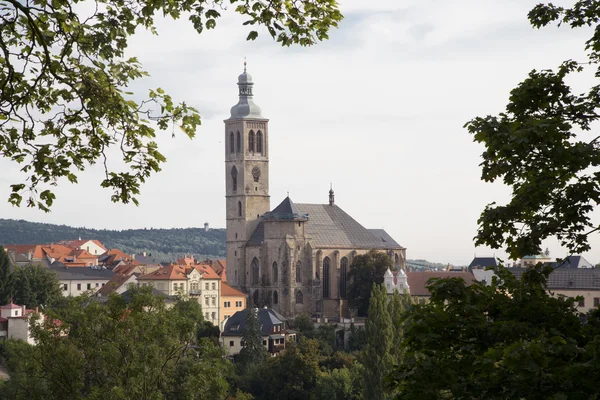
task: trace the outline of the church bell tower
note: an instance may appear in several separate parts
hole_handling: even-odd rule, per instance
[[[268,120],[261,115],[261,110],[253,101],[253,84],[251,75],[246,71],[246,63],[244,63],[244,72],[238,77],[239,99],[237,104],[231,108],[231,116],[225,122],[225,138],[226,218],[226,244],[227,282],[237,288],[246,289],[245,245],[258,224],[260,216],[270,211],[268,156]]]

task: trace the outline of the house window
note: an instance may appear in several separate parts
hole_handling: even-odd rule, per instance
[[[235,149],[235,141],[233,132],[231,132],[230,135],[230,153],[234,153]]]
[[[596,298],[598,297],[594,298],[594,307],[596,307],[600,306],[600,298]]]
[[[215,306],[216,304],[216,299],[214,296],[212,299],[212,305]]]
[[[239,131],[238,130],[236,137],[237,135],[237,151],[238,153],[241,152],[241,136]]]
[[[303,295],[301,291],[297,291],[296,294],[296,304],[303,304]]]
[[[266,345],[267,344],[266,340],[263,340],[263,345]]]
[[[216,312],[212,312],[212,320],[215,320],[216,318]]]
[[[180,283],[179,286],[179,288],[182,292],[184,288],[184,283]]]
[[[345,256],[341,259],[340,266],[340,297],[342,298],[346,298],[347,286],[347,276],[348,264],[348,260]]]
[[[209,298],[207,297],[205,297],[205,305],[208,306],[209,304]]]
[[[258,285],[259,283],[259,263],[257,258],[256,257],[252,260],[251,264],[252,278],[252,284],[254,285]]]
[[[323,261],[323,298],[329,298],[330,296],[330,289],[329,285],[330,281],[330,259],[326,256]]]
[[[15,310],[15,316],[18,316],[18,310]]]
[[[87,286],[87,290],[91,290],[92,287],[90,282],[89,284],[88,282]]]
[[[176,291],[177,291],[177,283],[174,283],[173,286],[173,290]]]
[[[63,290],[66,291],[68,290],[68,285],[67,284],[63,284]]]
[[[245,343],[242,339],[240,342],[241,347],[242,346],[243,347]],[[233,328],[232,330],[234,330]]]
[[[209,314],[207,311],[205,314],[205,319],[208,320],[209,318]]]
[[[242,307],[242,301],[236,301],[236,307]]]
[[[212,290],[216,290],[216,283],[212,283]]]
[[[224,319],[227,319],[231,317],[231,315],[226,315],[225,314]]]
[[[77,286],[77,290],[81,290],[81,284],[78,283]]]
[[[234,345],[234,341],[230,341],[229,343],[230,347],[233,347]]]
[[[274,291],[273,294],[273,302],[274,304],[278,304],[278,295],[277,291]]]
[[[205,283],[205,290],[209,290],[209,283]]]
[[[255,135],[254,131],[251,130],[249,133],[248,144],[249,142],[249,151],[253,153],[255,150]]]
[[[302,281],[302,265],[300,261],[299,260],[296,264],[296,281],[297,283],[301,283]]]
[[[238,176],[237,168],[234,166],[233,166],[231,171],[232,185],[232,189],[233,191],[237,191],[237,174]]]
[[[579,302],[579,307],[585,307],[585,299],[580,299]]]
[[[256,150],[258,153],[262,153],[263,151],[263,136],[261,131],[260,130],[257,132],[256,139]]]
[[[95,287],[99,287],[99,283],[97,283],[96,282]]]
[[[276,262],[273,262],[272,271],[272,276],[273,284],[276,284],[278,281],[278,266]]]

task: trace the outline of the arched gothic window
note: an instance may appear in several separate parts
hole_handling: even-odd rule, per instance
[[[295,294],[296,300],[296,304],[303,304],[303,296],[302,292],[298,290],[297,292],[296,290],[296,296]]]
[[[256,139],[256,150],[258,153],[262,153],[263,151],[263,135],[261,131],[260,130],[257,132]]]
[[[277,262],[273,262],[272,270],[272,274],[273,284],[277,284],[278,282],[278,267]]]
[[[234,166],[233,166],[231,171],[232,183],[233,191],[236,191],[237,189],[237,174],[238,176],[237,168]]]
[[[234,153],[235,149],[235,141],[234,134],[232,131],[230,134],[230,153]]]
[[[299,260],[296,264],[296,281],[297,283],[301,283],[302,281],[302,264]]]
[[[238,201],[238,217],[242,217],[242,205],[241,201]]]
[[[398,266],[399,266],[399,258],[398,254],[395,254],[395,264],[393,265]]]
[[[346,298],[347,282],[348,258],[344,257],[341,259],[340,266],[340,298]]]
[[[254,131],[251,130],[249,134],[248,140],[249,144],[249,152],[254,152],[255,150],[255,135]]]
[[[237,133],[237,141],[236,139],[237,145],[237,151],[238,153],[241,152],[241,136],[239,130]]]
[[[259,292],[257,289],[253,294],[253,302],[256,307],[260,306],[259,305]]]
[[[278,295],[277,291],[274,291],[273,294],[273,304],[278,304]]]
[[[252,282],[253,285],[258,285],[259,283],[259,263],[257,258],[256,257],[252,260],[251,264]]]
[[[323,298],[329,298],[330,296],[330,261],[329,257],[325,257],[323,260],[323,276],[322,280],[323,292]]]

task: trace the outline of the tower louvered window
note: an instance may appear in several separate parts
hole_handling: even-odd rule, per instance
[[[237,133],[237,151],[238,153],[241,152],[241,136],[239,130]]]
[[[231,132],[230,135],[230,153],[234,153],[235,149],[235,140],[233,132]]]
[[[249,134],[248,140],[249,146],[249,151],[253,153],[254,151],[255,153],[255,135],[254,131],[251,130]]]
[[[261,131],[260,130],[257,132],[256,139],[256,152],[261,153],[263,152],[263,135]]]

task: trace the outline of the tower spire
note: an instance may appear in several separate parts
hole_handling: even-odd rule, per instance
[[[329,200],[329,205],[332,206],[335,204],[334,199],[334,192],[332,188],[332,183],[330,182]]]

